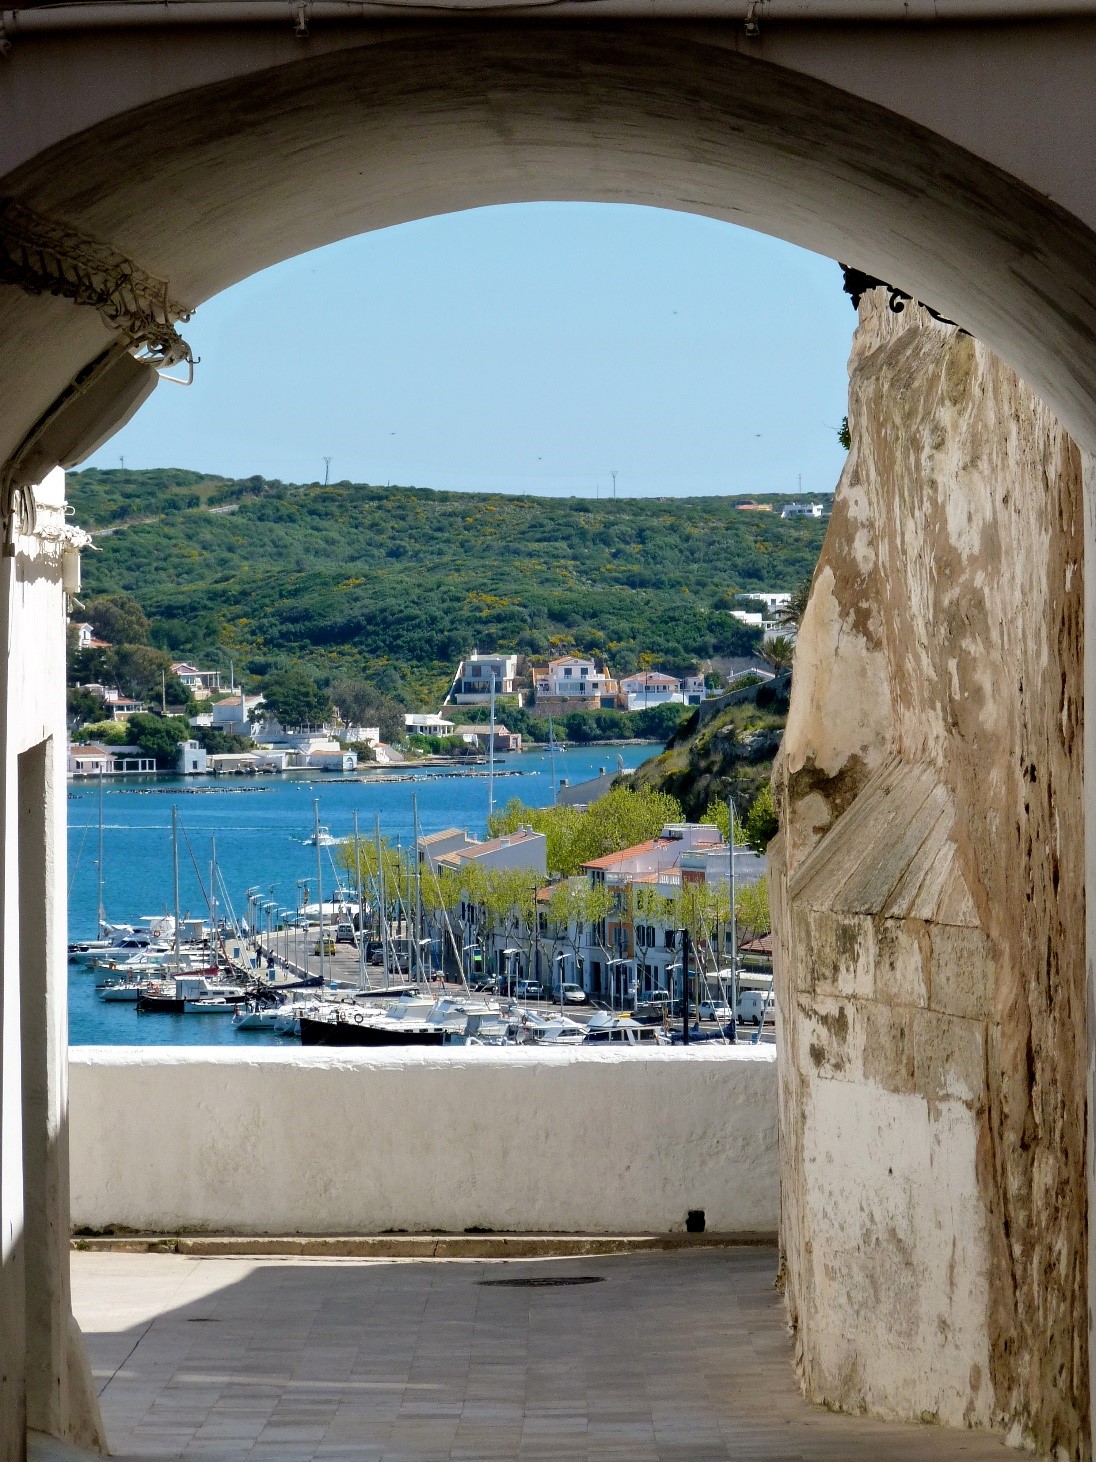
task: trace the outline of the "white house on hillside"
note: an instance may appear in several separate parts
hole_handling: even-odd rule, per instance
[[[571,656],[552,659],[546,667],[537,668],[533,674],[537,697],[587,699],[615,696],[618,689],[616,680],[610,676],[606,667],[599,668],[593,660]]]
[[[197,699],[207,698],[215,691],[220,691],[220,670],[203,670],[188,662],[174,662],[171,667],[171,672],[191,693]]]
[[[473,656],[460,662],[447,703],[462,704],[482,704],[490,699],[493,678],[495,695],[515,695],[518,660],[518,656],[514,654],[481,655],[475,651]]]

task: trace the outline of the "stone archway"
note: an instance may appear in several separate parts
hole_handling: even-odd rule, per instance
[[[0,452],[10,485],[36,481],[52,463],[78,457],[133,409],[155,377],[129,350],[184,322],[187,311],[229,284],[277,260],[341,236],[431,213],[495,202],[561,198],[636,202],[695,211],[765,230],[856,264],[932,303],[1000,352],[1061,416],[1084,449],[1096,449],[1096,235],[1012,176],[897,113],[790,69],[745,56],[715,27],[483,26],[392,27],[294,55],[232,31],[228,66],[193,66],[174,81],[170,44],[148,52],[166,78],[155,96],[120,79],[114,111],[18,161],[0,182],[11,249],[0,294]],[[1037,603],[1045,627],[1065,613],[1068,623],[1025,681],[1030,717],[1010,727],[1016,752],[1041,733],[1040,756],[1057,733],[1049,716],[1063,701],[1049,668],[1060,663],[1071,691],[1057,795],[1070,817],[1070,916],[1044,934],[1060,938],[1071,998],[1039,1049],[1052,1116],[1034,1148],[1026,1125],[990,1093],[969,1154],[984,1207],[1026,1181],[1065,1185],[1069,1245],[1053,1253],[1035,1237],[1023,1253],[990,1247],[1010,1267],[1008,1284],[986,1287],[986,1380],[968,1367],[965,1397],[949,1376],[946,1401],[920,1408],[950,1421],[1016,1419],[1036,1435],[1083,1446],[1084,1193],[1078,1122],[1083,1122],[1083,1035],[1077,1034],[1077,829],[1081,815],[1076,598],[1064,551],[1046,549],[1046,561],[1062,571],[1042,596],[1001,602],[1012,626]],[[829,891],[807,878],[812,843],[860,796],[898,796],[948,829],[960,825],[964,796],[946,773],[979,729],[941,711],[947,729],[914,745],[914,710],[934,725],[928,701],[897,696],[894,664],[870,664],[891,687],[866,742],[832,748],[820,822],[808,796],[788,787],[789,827],[810,823],[800,848],[785,847],[792,905],[818,915],[808,936],[823,948]],[[822,1282],[808,1267],[812,1193],[794,1189],[806,1169],[804,1085],[786,1087],[788,1258],[808,1384],[837,1402],[907,1410],[928,1392],[906,1384],[921,1352],[911,1345],[905,1373],[835,1381],[813,1363],[812,1336],[829,1336],[801,1287]],[[959,943],[987,939],[1008,977],[994,989],[1019,994],[1038,920],[997,930],[976,833],[950,834],[955,884]],[[1081,462],[1074,451],[1056,482],[1070,526],[1048,521],[1046,487],[1031,464],[1054,455],[1050,419],[1028,464],[1022,512],[1043,533],[1076,534]],[[879,937],[874,927],[833,935],[835,998],[852,1001],[861,942]],[[19,250],[19,238],[85,273],[51,295]],[[1031,1059],[1034,1022],[1018,1047],[1004,1012],[984,1006],[976,1018],[1005,1032],[1004,1073]],[[874,1032],[894,1069],[867,1074],[877,1086],[899,1080],[904,1035],[887,1022]],[[927,550],[925,536],[894,534],[890,547],[899,578]],[[795,718],[786,765],[789,779],[819,755]],[[999,389],[987,352],[968,342],[967,381]],[[935,601],[931,584],[911,597],[923,646]],[[835,598],[834,624],[861,615],[860,587],[847,576],[850,599]],[[141,298],[118,301],[118,277],[138,268]],[[830,1036],[844,1041],[838,1007],[813,1013]],[[1049,1337],[1052,1318],[1077,1342],[1071,1359]],[[1071,1399],[1063,1410],[1047,1410],[1040,1398],[1064,1384]],[[787,1047],[811,1049],[805,1012]],[[991,1145],[1008,1137],[1025,1156],[1014,1162]],[[788,912],[789,968],[795,965],[796,914]],[[887,916],[865,896],[854,918]],[[1031,655],[1041,641],[1016,637],[1016,654]],[[843,1058],[823,1042],[818,1070]],[[919,505],[907,497],[901,510],[922,527]],[[990,529],[1006,505],[987,497]],[[106,66],[110,47],[98,37],[93,55]],[[1058,883],[1040,907],[1058,909]],[[864,763],[844,777],[849,755]],[[974,550],[958,566],[972,575]],[[952,1093],[919,1093],[928,1104]],[[825,613],[822,588],[811,614]]]

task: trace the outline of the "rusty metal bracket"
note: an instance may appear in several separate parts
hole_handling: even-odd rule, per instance
[[[11,198],[0,200],[0,283],[12,284],[33,295],[54,295],[97,310],[108,327],[123,337],[131,349],[157,365],[167,366],[193,360],[191,349],[176,330],[176,322],[189,320],[193,311],[171,298],[167,282],[152,275],[114,247],[85,234],[70,225],[37,214]]]

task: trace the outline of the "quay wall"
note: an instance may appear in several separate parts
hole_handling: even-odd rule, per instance
[[[497,1232],[664,1233],[684,1230],[688,1210],[703,1209],[707,1232],[774,1235],[778,1225],[777,1083],[774,1047],[706,1047],[687,1052],[505,1049],[341,1051],[265,1047],[246,1052],[216,1048],[80,1047],[70,1053],[71,1202],[73,1227],[256,1234],[325,1234],[486,1230]]]

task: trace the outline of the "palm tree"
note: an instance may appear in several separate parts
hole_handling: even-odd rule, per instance
[[[790,636],[778,635],[769,640],[763,647],[761,652],[763,657],[778,671],[791,666],[795,647],[795,642]]]
[[[788,604],[780,608],[776,616],[777,622],[782,624],[798,626],[805,612],[809,599],[812,580],[808,577],[800,582],[792,593]]]

